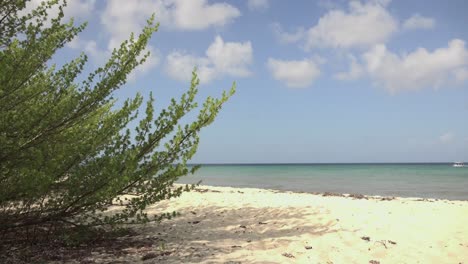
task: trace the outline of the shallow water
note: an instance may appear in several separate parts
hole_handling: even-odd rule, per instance
[[[264,164],[220,165],[205,165],[193,175],[183,177],[177,182],[182,183],[194,183],[202,179],[202,184],[216,186],[249,187],[292,191],[317,192],[356,193],[371,195],[432,198],[456,200],[468,200],[468,167],[462,168],[454,168],[450,163],[429,163],[427,164]]]

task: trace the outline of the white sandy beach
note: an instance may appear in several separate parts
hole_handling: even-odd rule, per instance
[[[468,202],[427,199],[399,198],[392,200],[383,200],[377,197],[358,199],[349,197],[327,196],[313,194],[285,192],[258,189],[200,186],[196,192],[184,193],[181,197],[160,203],[148,209],[148,213],[156,213],[178,211],[183,215],[159,224],[150,224],[138,229],[141,236],[157,238],[153,245],[135,250],[128,254],[117,259],[113,256],[100,255],[96,260],[106,262],[110,261],[158,263],[372,263],[468,263]],[[146,255],[148,260],[141,260]]]

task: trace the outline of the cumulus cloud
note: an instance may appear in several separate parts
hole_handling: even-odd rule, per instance
[[[258,10],[263,10],[261,11],[268,9],[269,5],[269,0],[248,0],[247,5],[250,11]]]
[[[392,93],[407,90],[417,90],[427,88],[433,88],[435,89],[458,82],[462,82],[468,79],[468,51],[465,47],[465,42],[458,39],[453,39],[448,43],[447,47],[439,48],[431,52],[423,48],[419,48],[412,52],[400,55],[389,51],[385,45],[381,44],[375,46],[361,56],[361,63],[354,58],[351,59],[350,68],[348,72],[339,73],[335,77],[342,80],[351,80],[356,79],[366,74],[379,86],[382,86]]]
[[[433,18],[425,17],[419,14],[415,14],[403,22],[403,29],[409,30],[416,29],[429,29],[433,28],[435,24],[435,20]]]
[[[68,1],[67,7],[66,7],[64,11],[65,15],[67,15],[71,17],[77,17],[75,16],[82,17],[88,17],[91,15],[95,5],[96,1],[97,0],[76,0],[72,1]]]
[[[99,64],[103,64],[110,55],[112,50],[120,44],[122,40],[127,39],[132,31],[137,32],[141,30],[144,25],[130,20],[129,24],[124,24],[129,20],[125,20],[123,24],[117,24],[113,27],[109,24],[104,23],[106,31],[110,33],[110,40],[107,48],[101,48],[95,40],[87,40],[77,36],[70,42],[66,44],[67,47],[73,49],[85,52],[93,61]],[[87,18],[92,14],[95,8],[96,0],[74,0],[67,2],[67,5],[64,9],[65,19],[67,20],[73,17],[78,20]],[[108,2],[101,19],[114,13],[114,19],[118,19],[119,15],[126,16],[126,12],[141,8],[133,3],[135,2],[114,0]],[[147,72],[152,68],[159,64],[159,51],[149,44],[144,53],[149,52],[151,53],[147,60],[144,64],[138,66],[135,70],[129,77],[131,79],[140,74]],[[29,13],[40,5],[43,0],[31,0],[22,11],[20,15]],[[59,12],[58,6],[56,5],[48,10],[49,18],[55,18]],[[44,25],[50,25],[50,21]]]
[[[166,59],[166,71],[169,76],[177,80],[185,81],[190,80],[192,71],[194,67],[197,67],[197,72],[202,83],[207,83],[215,79],[225,75],[240,77],[245,77],[250,75],[251,73],[248,67],[252,63],[253,51],[250,41],[242,43],[240,42],[226,42],[219,36],[217,36],[212,44],[207,49],[204,57],[195,56],[184,52],[176,51],[169,54]]]
[[[230,22],[235,18],[240,16],[240,11],[233,6],[226,3],[215,3],[211,4],[206,0],[192,0],[188,1],[182,0],[155,0],[151,1],[143,0],[135,0],[129,1],[114,0],[106,2],[106,6],[101,17],[101,22],[105,28],[111,35],[109,46],[113,48],[123,40],[128,38],[131,32],[138,33],[146,23],[146,19],[155,13],[157,19],[163,28],[178,30],[200,30],[215,26],[222,26]]]
[[[186,81],[190,80],[191,73],[196,66],[197,68],[197,73],[202,83],[206,83],[214,79],[215,75],[215,70],[208,59],[203,57],[198,57],[181,52],[176,51],[169,54],[166,59],[166,64],[165,69],[167,74],[172,78],[181,81]]]
[[[316,78],[317,79],[320,75],[320,70],[317,63],[313,59],[295,60],[281,60],[270,58],[268,58],[267,66],[275,79],[285,83],[289,87],[298,88],[302,88],[310,86]]]
[[[283,30],[282,26],[278,23],[273,23],[271,27],[272,27],[273,32],[277,39],[282,43],[295,43],[301,41],[305,36],[305,32],[304,28],[299,28],[294,32],[290,33]]]
[[[121,0],[110,0],[105,2],[105,6],[100,18],[101,23],[105,31],[109,36],[107,44],[107,48],[99,50],[94,41],[89,41],[79,40],[69,46],[72,47],[83,49],[88,53],[97,57],[107,57],[113,49],[118,47],[122,41],[128,39],[132,32],[138,34],[146,24],[146,20],[154,13],[163,28],[178,30],[201,30],[213,26],[222,26],[228,23],[240,15],[240,11],[236,8],[226,3],[210,3],[206,0],[152,0],[154,1],[140,0],[125,1]],[[146,62],[136,68],[135,74],[147,72],[152,68],[159,64],[159,52],[155,47],[148,45],[145,52],[149,51],[151,53]],[[69,1],[75,6],[80,1]],[[79,0],[83,2],[93,2],[96,0]],[[75,8],[84,11],[85,7]]]
[[[93,10],[96,0],[75,0],[73,1],[67,1],[67,5],[64,9],[65,19],[67,20],[73,17],[77,19],[81,19],[84,18],[89,17]],[[33,10],[40,6],[43,0],[32,0],[27,2],[25,8],[20,12],[20,16],[25,15],[29,13]],[[51,9],[48,10],[49,19],[57,17],[59,12],[58,5],[54,5]],[[50,21],[44,25],[49,26],[50,25]]]
[[[466,68],[460,68],[456,70],[455,71],[455,76],[457,81],[462,82],[468,80],[468,67],[464,67]]]
[[[222,26],[231,21],[240,15],[240,11],[233,6],[226,3],[216,3],[210,4],[205,0],[193,0],[189,1],[181,0],[176,0],[174,3],[174,9],[170,11],[173,15],[173,21],[176,28],[187,30],[197,30],[204,29],[211,26]]]
[[[75,36],[73,40],[66,44],[66,46],[72,49],[75,49],[83,51],[89,56],[95,59],[100,62],[103,62],[104,56],[105,51],[100,50],[95,40],[84,40],[80,37],[79,36]]]
[[[423,48],[419,48],[413,52],[408,54],[400,55],[388,51],[385,45],[377,45],[372,49],[363,55],[367,71],[376,82],[392,92],[396,92],[402,90],[416,90],[429,87],[438,88],[449,83],[456,78],[457,73],[468,65],[468,51],[465,47],[464,41],[457,39],[449,41],[447,48],[440,48],[430,52]]]
[[[386,43],[389,38],[400,30],[429,29],[435,27],[435,19],[418,14],[414,14],[400,25],[400,21],[389,12],[387,7],[391,0],[370,0],[363,3],[359,1],[349,1],[347,9],[342,8],[335,2],[324,0],[318,2],[319,6],[327,9],[326,13],[320,17],[317,23],[306,30],[299,28],[293,32],[285,32],[279,24],[274,24],[272,28],[274,33],[280,42],[287,43],[301,42],[301,46],[306,50],[310,50],[314,48],[338,48],[342,49],[357,48],[368,48],[378,44]]]
[[[325,15],[320,18],[317,24],[308,30],[306,38],[305,48],[310,49],[316,47],[327,47],[340,48],[363,47],[385,42],[391,35],[397,31],[398,27],[398,21],[385,9],[386,1],[371,1],[365,4],[353,1],[349,3],[349,10],[345,11],[336,9],[328,11]]]
[[[100,64],[104,64],[111,54],[111,50],[102,49],[98,46],[96,41],[92,40],[86,40],[76,36],[71,42],[67,43],[67,47],[77,50],[85,52],[95,63]],[[138,66],[135,70],[130,73],[129,78],[131,80],[135,79],[136,76],[147,73],[153,68],[157,66],[160,62],[160,53],[158,49],[151,45],[147,45],[146,49],[141,53],[140,58],[149,51],[151,53],[144,63]]]

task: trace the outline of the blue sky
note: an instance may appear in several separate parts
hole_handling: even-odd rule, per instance
[[[91,57],[89,67],[95,67],[103,63],[111,50],[133,31],[138,32],[153,12],[161,25],[148,47],[153,54],[148,62],[136,70],[128,84],[117,93],[118,98],[127,98],[139,92],[146,96],[152,91],[160,108],[166,106],[170,97],[179,97],[188,87],[191,69],[197,65],[202,83],[200,87],[200,99],[210,95],[218,95],[229,88],[233,81],[237,81],[237,93],[225,106],[216,121],[202,132],[199,150],[192,162],[213,163],[307,162],[419,162],[468,160],[468,33],[466,29],[468,2],[463,0],[439,1],[391,1],[385,0],[363,1],[296,1],[262,0],[245,1],[171,0],[102,1],[86,0],[71,0],[65,12],[79,21],[90,21],[87,29],[63,50],[56,60],[70,59],[83,51]]]

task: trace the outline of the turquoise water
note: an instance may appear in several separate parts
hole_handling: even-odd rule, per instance
[[[468,200],[468,167],[462,168],[453,168],[452,164],[444,163],[430,164],[279,164],[233,165],[204,165],[196,174],[181,178],[178,182],[183,183],[194,183],[202,179],[202,184],[215,186],[248,187],[307,192],[357,193],[371,195],[432,198],[456,200]]]

